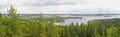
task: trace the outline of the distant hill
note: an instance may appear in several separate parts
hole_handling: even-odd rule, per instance
[[[89,25],[94,24],[99,26],[103,26],[110,27],[114,25],[119,25],[120,23],[120,19],[104,19],[100,20],[93,20],[88,22]]]

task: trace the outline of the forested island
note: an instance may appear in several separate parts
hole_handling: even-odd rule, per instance
[[[24,17],[18,17],[20,16],[15,13],[17,12],[11,5],[10,9],[7,10],[9,14],[7,15],[9,16],[3,16],[1,12],[0,17],[0,37],[120,37],[120,19],[109,19],[95,20],[89,21],[88,24],[82,24],[84,23],[80,24],[75,24],[71,23],[68,27],[68,25],[63,26],[59,25],[54,25],[54,22],[58,22],[65,21],[61,19],[63,18],[56,17],[52,17],[48,18],[42,16],[44,15],[40,14],[38,18],[33,18],[25,19],[21,19]]]

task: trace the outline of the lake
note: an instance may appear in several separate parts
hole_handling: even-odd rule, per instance
[[[76,24],[76,23],[80,24],[83,23],[87,24],[88,22],[88,21],[92,20],[105,19],[113,19],[120,18],[120,15],[112,15],[108,16],[60,16],[63,17],[82,17],[82,19],[75,18],[77,19],[73,18],[75,19],[67,18],[69,19],[63,19],[66,21],[62,22],[56,22],[53,24],[58,25],[70,25],[72,23]]]
[[[82,19],[76,18],[69,18],[65,19],[64,18],[65,22],[56,22],[53,24],[58,25],[68,25],[72,23],[76,24],[76,23],[80,24],[83,23],[87,24],[88,22],[88,21],[92,20],[105,19],[111,19],[120,18],[120,14],[43,14],[43,16],[48,17],[54,16],[67,17],[82,17]],[[20,14],[20,16],[33,17],[38,17],[40,15],[38,14]],[[9,14],[4,14],[2,15],[7,16]]]

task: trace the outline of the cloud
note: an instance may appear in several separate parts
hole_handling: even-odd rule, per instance
[[[80,0],[33,0],[35,1],[31,0],[16,0],[12,1],[12,4],[21,6],[20,5],[24,6],[22,5],[27,6],[42,6],[55,5],[64,5],[73,4],[77,4],[81,2]]]
[[[77,13],[82,14],[90,13],[88,14],[92,13],[90,14],[95,13],[110,13],[108,12],[115,13],[119,13],[120,9],[120,5],[119,2],[120,0],[0,0],[0,11],[4,13],[8,11],[5,10],[9,7],[11,6],[9,5],[14,5],[14,6],[18,11],[18,13],[32,13],[30,14],[35,13],[39,13],[40,12],[54,14],[52,13],[56,14],[61,13],[61,14],[66,13],[67,14],[72,13],[70,14],[74,13],[79,14]]]

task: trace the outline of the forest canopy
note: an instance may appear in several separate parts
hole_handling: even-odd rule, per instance
[[[9,14],[7,15],[9,16],[3,16],[1,12],[0,15],[0,37],[120,37],[120,19],[116,19],[102,20],[98,20],[88,21],[90,22],[86,25],[87,24],[79,24],[81,25],[77,24],[73,24],[72,22],[69,26],[62,26],[54,25],[54,21],[55,23],[57,19],[58,21],[58,19],[52,17],[50,18],[43,17],[41,13],[40,15],[41,16],[36,19],[36,18],[25,19],[21,19],[19,16],[19,15],[16,14],[17,10],[12,6],[11,5],[10,9],[7,10]]]

